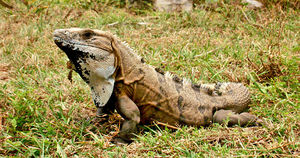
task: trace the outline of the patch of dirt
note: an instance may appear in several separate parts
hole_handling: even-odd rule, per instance
[[[249,57],[247,57],[248,62],[251,68],[258,74],[257,77],[260,83],[267,81],[276,77],[282,76],[286,75],[282,70],[281,66],[283,65],[282,62],[273,55],[269,55],[268,57],[267,55],[267,61],[262,61],[264,60],[260,59],[261,60],[261,64],[257,64],[251,61]]]
[[[1,126],[3,126],[2,115],[0,115],[0,131],[1,131],[3,127]]]
[[[3,81],[7,81],[9,78],[9,74],[10,66],[7,64],[0,64],[0,82]]]

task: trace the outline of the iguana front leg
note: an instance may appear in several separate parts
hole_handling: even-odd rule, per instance
[[[122,144],[127,143],[131,143],[134,136],[134,132],[135,132],[140,121],[140,112],[137,106],[127,95],[124,95],[117,98],[117,100],[118,100],[116,108],[118,112],[125,120],[123,124],[122,125],[121,130],[117,137],[112,141],[115,143],[120,143]]]

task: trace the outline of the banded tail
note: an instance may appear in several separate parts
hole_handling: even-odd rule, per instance
[[[226,82],[225,83],[207,84],[202,84],[201,87],[207,90],[207,92],[213,96],[220,98],[225,100],[225,104],[223,101],[223,104],[218,108],[228,110],[232,110],[233,112],[240,113],[246,110],[251,101],[250,98],[250,94],[247,87],[240,83]]]

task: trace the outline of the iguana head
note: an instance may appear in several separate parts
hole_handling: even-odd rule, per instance
[[[97,30],[74,28],[68,29],[59,29],[55,30],[53,34],[55,43],[59,48],[65,52],[74,68],[74,69],[81,77],[91,88],[94,102],[97,107],[104,107],[108,101],[112,94],[115,80],[115,72],[117,67],[115,55],[113,52],[112,40],[111,36],[107,33]]]

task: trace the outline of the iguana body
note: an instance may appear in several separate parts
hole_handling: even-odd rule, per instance
[[[125,44],[120,42],[117,38],[108,33],[97,30],[72,28],[55,30],[54,35],[55,42],[68,56],[74,68],[91,88],[94,101],[100,112],[104,111],[108,108],[116,108],[118,112],[125,120],[122,126],[119,136],[116,140],[120,142],[129,142],[131,139],[138,123],[145,124],[150,123],[155,120],[172,125],[182,125],[205,126],[213,122],[224,123],[227,119],[230,125],[238,124],[243,125],[251,123],[255,123],[259,121],[256,117],[243,111],[247,110],[250,99],[249,93],[246,87],[239,83],[225,83],[196,85],[186,80],[182,80],[178,77],[165,73],[161,70],[148,65]]]

